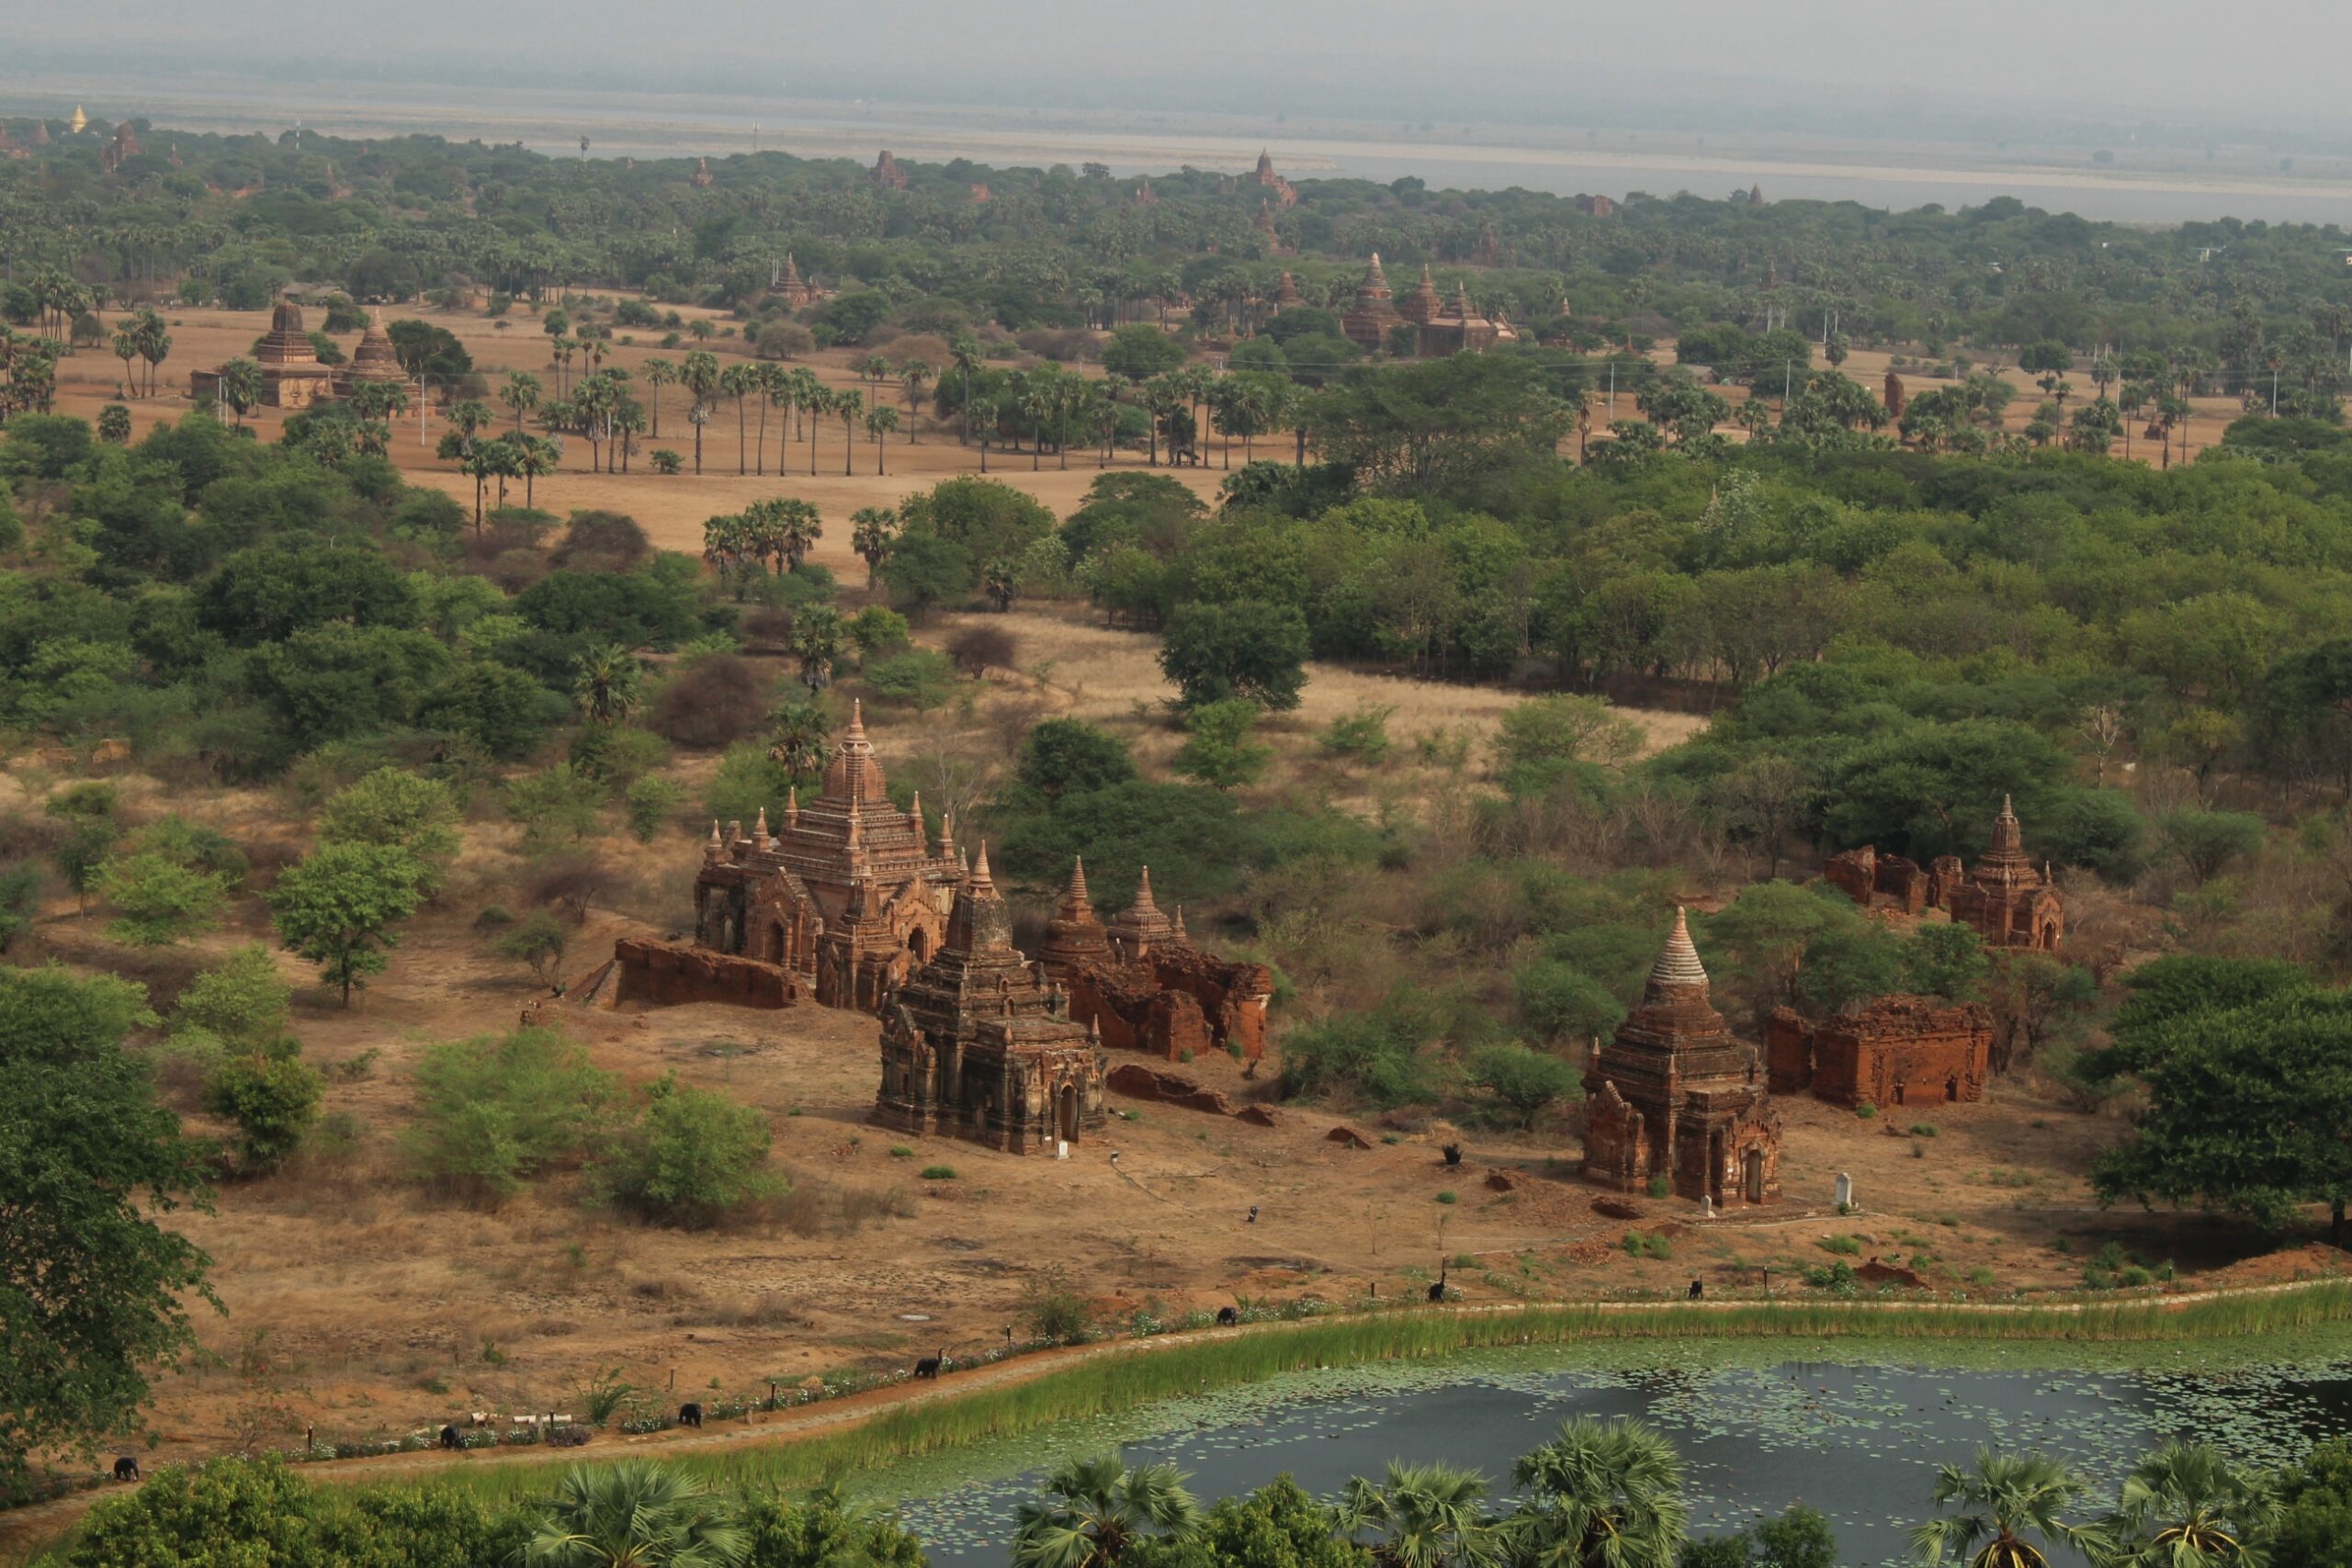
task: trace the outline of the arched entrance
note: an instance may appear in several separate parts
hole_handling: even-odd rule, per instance
[[[1064,1142],[1075,1143],[1079,1140],[1080,1106],[1079,1092],[1074,1083],[1064,1082],[1057,1096],[1057,1135]]]
[[[1764,1201],[1765,1157],[1762,1149],[1751,1147],[1746,1155],[1744,1179],[1744,1195],[1748,1202],[1760,1204]]]
[[[915,966],[919,967],[926,962],[929,955],[929,942],[927,931],[918,926],[909,934],[906,946]]]

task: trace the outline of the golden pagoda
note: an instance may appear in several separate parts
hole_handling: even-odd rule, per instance
[[[85,130],[89,122],[82,106],[78,102],[69,121],[69,129],[72,133],[78,135]]]

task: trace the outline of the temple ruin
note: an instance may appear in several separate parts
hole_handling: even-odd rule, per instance
[[[1980,1100],[1989,1071],[1993,1024],[1984,1006],[1907,994],[1877,998],[1856,1011],[1814,1021],[1787,1007],[1775,1010],[1767,1022],[1768,1087],[1774,1094],[1809,1092],[1817,1098],[1846,1106],[1911,1106]]]
[[[930,842],[918,797],[904,812],[889,802],[884,775],[863,724],[862,705],[854,705],[851,725],[827,764],[820,795],[805,807],[789,795],[781,831],[772,832],[763,808],[748,836],[731,823],[723,836],[714,822],[695,888],[695,942],[700,947],[770,964],[790,973],[820,1005],[878,1011],[886,995],[940,948],[964,866],[954,847],[952,820],[945,820],[936,844]]]
[[[1143,1051],[1173,1062],[1221,1049],[1254,1063],[1263,1055],[1267,1009],[1272,988],[1272,971],[1264,964],[1224,961],[1194,946],[1180,922],[1157,907],[1145,866],[1135,902],[1105,927],[1091,904],[1082,861],[1077,862],[1038,953],[1040,968],[1069,994],[1071,1018],[1096,1030],[1104,1044]]]
[[[1776,1201],[1782,1125],[1761,1078],[1758,1051],[1733,1037],[1723,1016],[1711,1006],[1710,984],[1679,908],[1673,930],[1649,976],[1642,999],[1596,1055],[1584,1081],[1588,1102],[1583,1172],[1586,1179],[1623,1191],[1643,1191],[1658,1176],[1679,1196],[1717,1205]]]
[[[882,1009],[880,1083],[874,1119],[909,1134],[961,1136],[1012,1154],[1060,1153],[1103,1120],[1104,1062],[1093,1032],[1069,1016],[1061,988],[1048,986],[1011,941],[1010,909],[992,883],[984,843],[954,903],[943,942],[921,968],[890,993]]]
[[[301,308],[290,299],[279,298],[273,310],[271,328],[253,354],[261,369],[261,405],[288,409],[302,409],[335,395],[339,382],[335,369],[321,363],[307,332]],[[220,399],[221,371],[217,368],[191,372],[189,396]]]
[[[1516,342],[1518,333],[1506,321],[1482,315],[1468,301],[1465,286],[1458,284],[1452,300],[1442,299],[1427,265],[1415,288],[1400,301],[1394,299],[1378,254],[1373,255],[1352,307],[1340,320],[1343,334],[1371,353],[1389,350],[1393,332],[1408,324],[1415,328],[1415,354],[1425,358],[1481,350],[1500,343]]]
[[[1824,869],[1824,879],[1863,908],[1916,918],[1931,908],[1944,911],[1953,922],[1975,929],[1986,946],[2057,952],[2064,942],[2064,902],[2046,864],[2037,868],[2023,850],[2021,826],[2007,796],[1984,855],[1973,868],[1956,855],[1939,856],[1925,869],[1900,856],[1879,853],[1870,845],[1834,855]]]

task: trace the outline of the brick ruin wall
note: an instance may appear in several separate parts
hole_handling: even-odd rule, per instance
[[[1845,1105],[1910,1105],[1980,1100],[1988,1071],[1992,1031],[1989,1012],[1979,1004],[1946,1004],[1917,997],[1883,997],[1856,1014],[1812,1021],[1788,1008],[1776,1009],[1768,1022],[1765,1042],[1770,1089],[1776,1093],[1810,1092],[1819,1099]]]
[[[1263,965],[1223,961],[1193,948],[1170,948],[1153,953],[1140,964],[1101,963],[1085,965],[1069,982],[1072,1017],[1094,1021],[1105,1046],[1141,1051],[1171,1062],[1233,1046],[1247,1062],[1262,1059],[1265,1042],[1265,1009],[1256,999],[1272,992],[1271,972]]]
[[[784,1009],[801,998],[801,987],[791,973],[776,965],[697,947],[639,938],[624,938],[616,942],[613,1005],[639,1002],[666,1006],[714,1003],[769,1010]]]

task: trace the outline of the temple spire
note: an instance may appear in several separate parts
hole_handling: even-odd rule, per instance
[[[1678,905],[1674,927],[1650,975],[1649,987],[1654,989],[1662,987],[1690,987],[1708,986],[1708,977],[1690,934],[1685,909]]]
[[[788,784],[786,822],[788,829],[797,827],[799,812],[797,793],[797,784]]]

